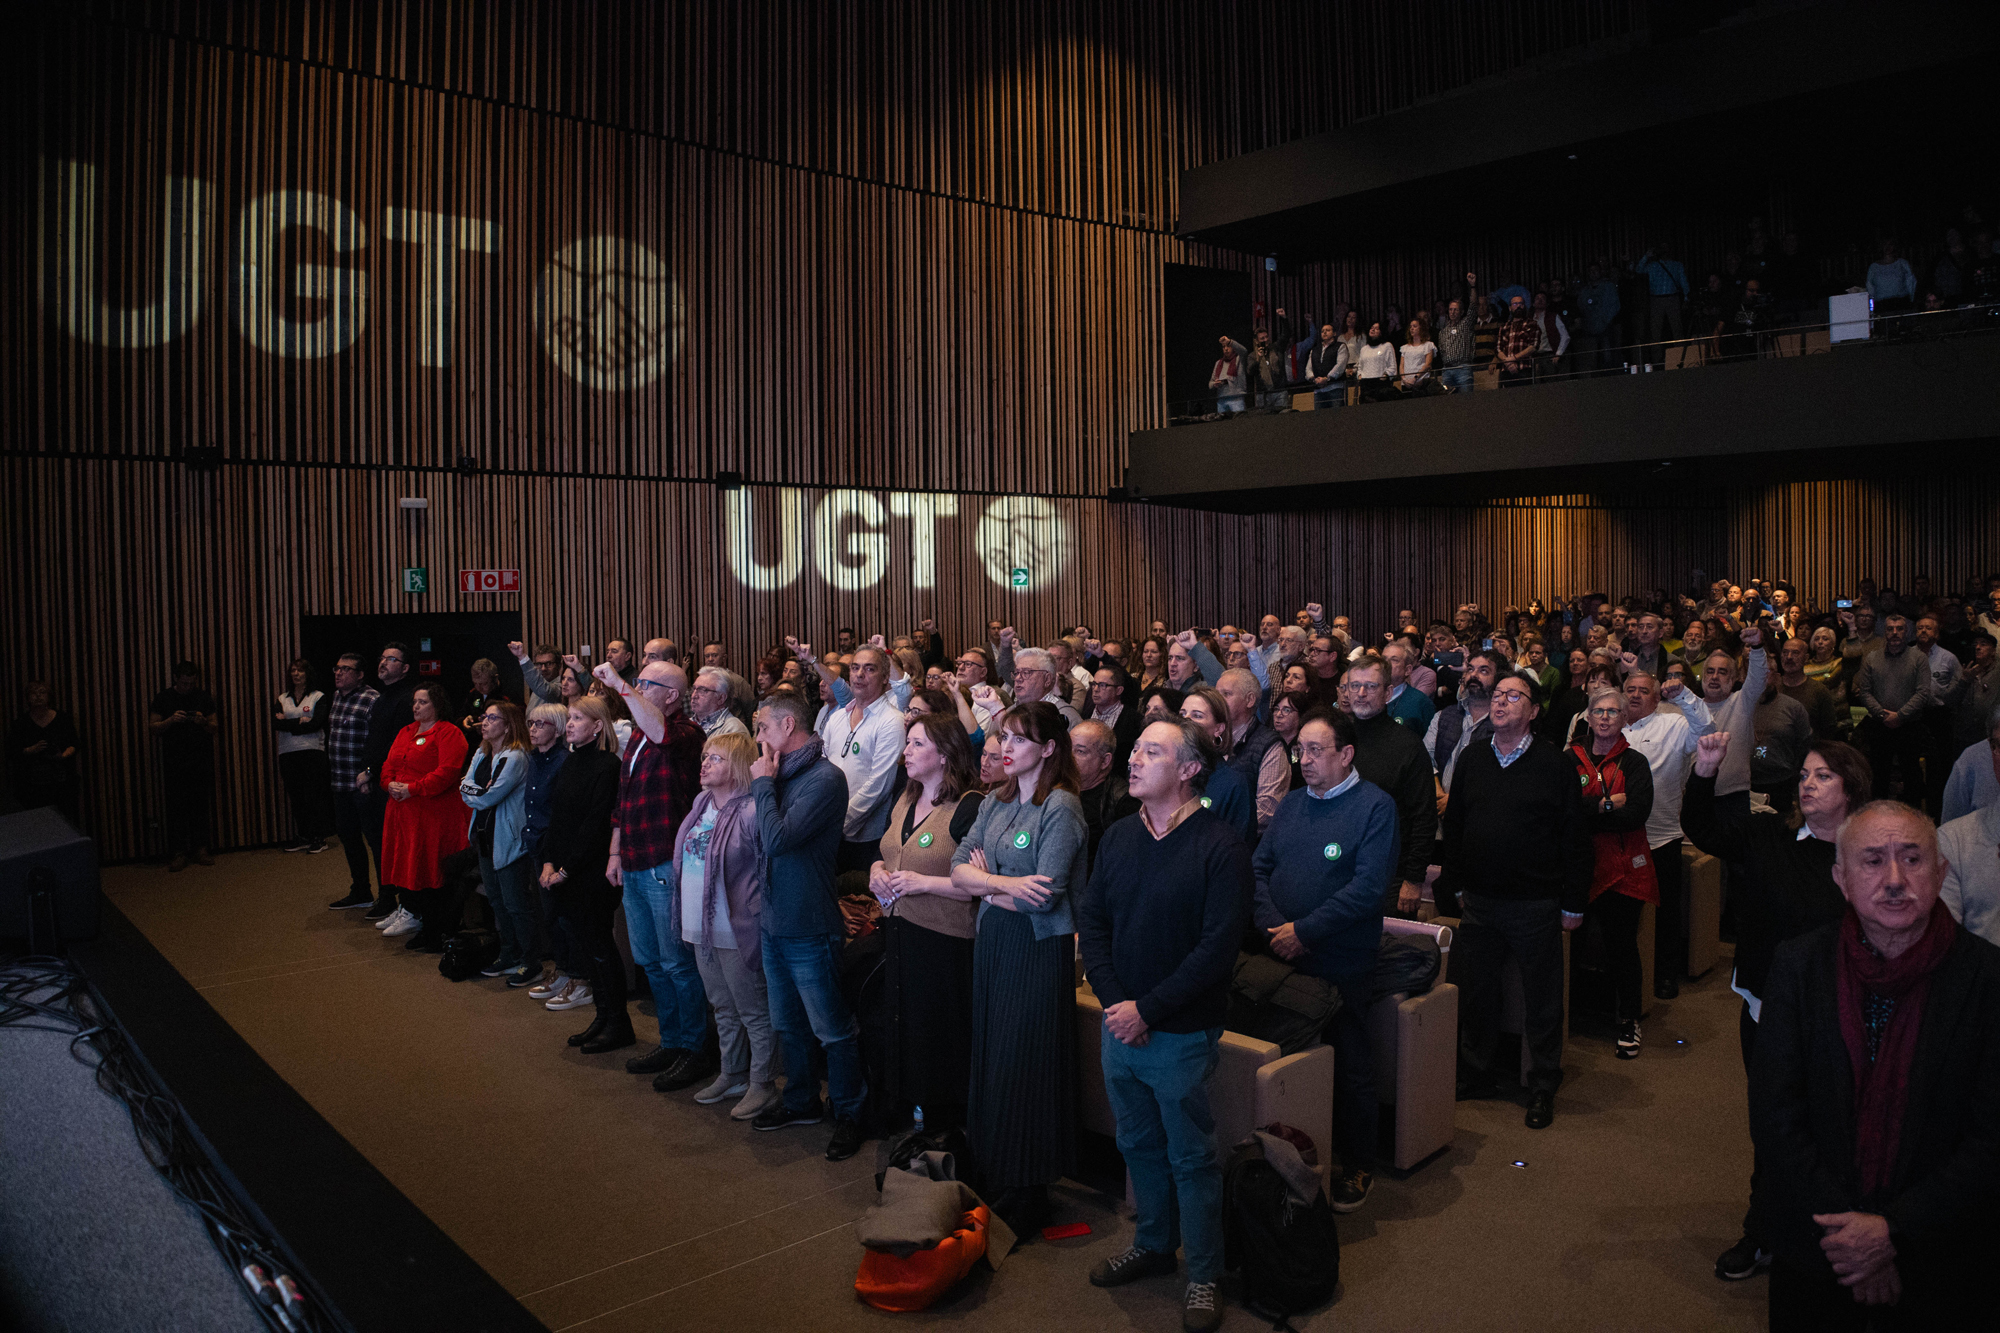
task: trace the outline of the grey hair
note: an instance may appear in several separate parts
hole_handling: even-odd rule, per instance
[[[568,709],[566,705],[549,702],[536,703],[527,712],[526,718],[528,722],[541,721],[550,722],[560,728],[566,724]]]
[[[1117,742],[1113,729],[1096,719],[1084,719],[1071,728],[1070,735],[1072,749],[1081,744],[1090,743],[1109,753],[1115,752]]]
[[[1017,650],[1014,655],[1014,665],[1017,672],[1024,669],[1046,671],[1054,674],[1054,661],[1045,649],[1029,647]]]
[[[1585,712],[1588,713],[1594,709],[1600,699],[1609,698],[1615,701],[1622,712],[1627,707],[1627,700],[1621,691],[1608,686],[1600,686],[1590,692],[1587,699]]]
[[[1836,832],[1836,865],[1844,861],[1847,836],[1858,820],[1876,814],[1886,814],[1913,819],[1922,825],[1927,833],[1934,860],[1940,854],[1937,842],[1937,826],[1926,813],[1901,801],[1886,798],[1872,801],[1850,810]]]

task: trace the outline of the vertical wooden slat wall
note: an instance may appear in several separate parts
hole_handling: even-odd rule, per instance
[[[1808,586],[1927,570],[1947,582],[1995,556],[1991,490],[1820,486],[1658,504],[1646,496],[1568,496],[1475,507],[1234,516],[1111,503],[1130,432],[1161,420],[1162,263],[1261,264],[1173,237],[1178,170],[1391,110],[1551,53],[1633,35],[1644,19],[1638,0],[1459,1],[1418,8],[1035,0],[1016,6],[403,1],[375,4],[82,0],[36,11],[23,32],[6,175],[21,206],[0,216],[0,547],[11,576],[0,640],[0,689],[11,708],[25,679],[49,677],[86,732],[87,820],[109,858],[146,855],[159,805],[143,705],[181,655],[204,662],[225,709],[220,841],[265,843],[285,831],[265,710],[305,615],[519,608],[531,636],[598,644],[614,633],[724,637],[739,660],[785,631],[904,627],[932,614],[957,645],[998,614],[1038,639],[1077,619],[1120,633],[1151,619],[1210,624],[1322,600],[1378,627],[1403,605],[1428,613],[1596,587],[1679,586],[1690,568],[1796,570]],[[812,511],[834,488],[955,496],[957,517],[940,523],[934,588],[914,588],[908,528],[890,523],[889,577],[839,592],[812,565],[779,592],[751,593],[730,572],[718,472],[747,477],[766,560],[785,485]],[[672,278],[648,335],[680,344],[647,379],[645,344],[552,353],[544,322],[581,264],[605,292],[637,302]],[[1063,576],[1023,593],[1003,589],[977,538],[982,513],[1008,496],[1049,502],[1069,534]],[[1462,262],[1441,245],[1434,257],[1371,259],[1258,290],[1387,298],[1422,267]],[[282,191],[333,233],[293,228],[260,249],[252,206]],[[521,568],[518,598],[457,594],[457,568]],[[396,591],[405,565],[432,571],[427,597]],[[219,447],[220,471],[190,472],[178,454]],[[332,296],[361,303],[345,324],[317,324]],[[87,166],[95,208],[69,223]],[[1521,263],[1568,252],[1521,240]],[[308,325],[281,337],[264,307]]]

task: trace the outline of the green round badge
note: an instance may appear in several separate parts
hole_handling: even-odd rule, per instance
[[[1017,833],[1013,840],[1013,845],[1018,849],[1024,849],[1028,847],[1031,841],[1031,836],[1028,831],[1024,830]]]
[[[935,836],[929,832],[925,832],[918,837],[917,844],[920,847],[927,848],[932,845]]]
[[[1206,796],[1200,797],[1200,804],[1202,808],[1207,809],[1212,808],[1212,799]]]
[[[1323,850],[1324,858],[1330,861],[1336,861],[1342,856],[1342,846],[1336,842],[1327,844]]]

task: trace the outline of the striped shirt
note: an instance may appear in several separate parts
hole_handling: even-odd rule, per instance
[[[372,687],[365,686],[336,693],[332,699],[326,749],[330,762],[333,790],[352,790],[359,773],[364,766],[363,754],[369,726],[369,718],[380,693]]]

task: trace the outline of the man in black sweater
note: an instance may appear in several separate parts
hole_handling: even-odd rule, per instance
[[[1491,740],[1466,747],[1456,766],[1443,820],[1440,889],[1456,893],[1463,908],[1454,950],[1453,980],[1461,987],[1459,1098],[1496,1096],[1495,1062],[1503,961],[1512,954],[1521,972],[1530,1058],[1528,1128],[1546,1128],[1553,1120],[1553,1096],[1561,1081],[1564,958],[1561,933],[1581,925],[1593,874],[1593,852],[1574,763],[1556,744],[1533,736],[1538,683],[1525,673],[1510,671],[1497,679],[1491,697]]]
[[[1750,1122],[1762,1168],[1758,1204],[1775,1255],[1768,1290],[1772,1330],[1932,1330],[1993,1327],[1992,1281],[1985,1270],[2000,1236],[1992,1205],[2000,1174],[2000,949],[1960,928],[1938,898],[1944,871],[1934,826],[1917,809],[1882,800],[1862,807],[1841,824],[1833,873],[1848,906],[1842,918],[1778,947],[1768,975],[1751,1078]]]
[[[1110,826],[1076,915],[1085,973],[1105,1012],[1100,1050],[1106,1089],[1117,1123],[1117,1142],[1131,1176],[1138,1213],[1134,1246],[1092,1269],[1093,1285],[1114,1286],[1175,1270],[1176,1231],[1188,1257],[1183,1328],[1208,1331],[1222,1322],[1216,1287],[1222,1263],[1222,1167],[1206,1087],[1217,1061],[1229,988],[1253,890],[1250,854],[1234,827],[1202,806],[1199,789],[1220,758],[1205,729],[1181,718],[1153,723],[1142,731],[1131,755],[1129,789],[1141,811]]]
[[[1386,659],[1370,651],[1351,663],[1340,687],[1342,708],[1355,719],[1353,766],[1361,778],[1388,793],[1396,804],[1400,849],[1394,872],[1385,886],[1385,908],[1405,917],[1415,914],[1438,834],[1435,783],[1431,761],[1419,736],[1385,712],[1393,673]]]
[[[413,722],[412,701],[417,682],[408,645],[393,641],[383,646],[377,666],[380,690],[369,716],[360,769],[356,779],[356,788],[369,796],[363,832],[379,868],[387,798],[379,783],[380,772],[400,731]],[[396,910],[395,892],[384,885],[365,917],[380,921]]]

